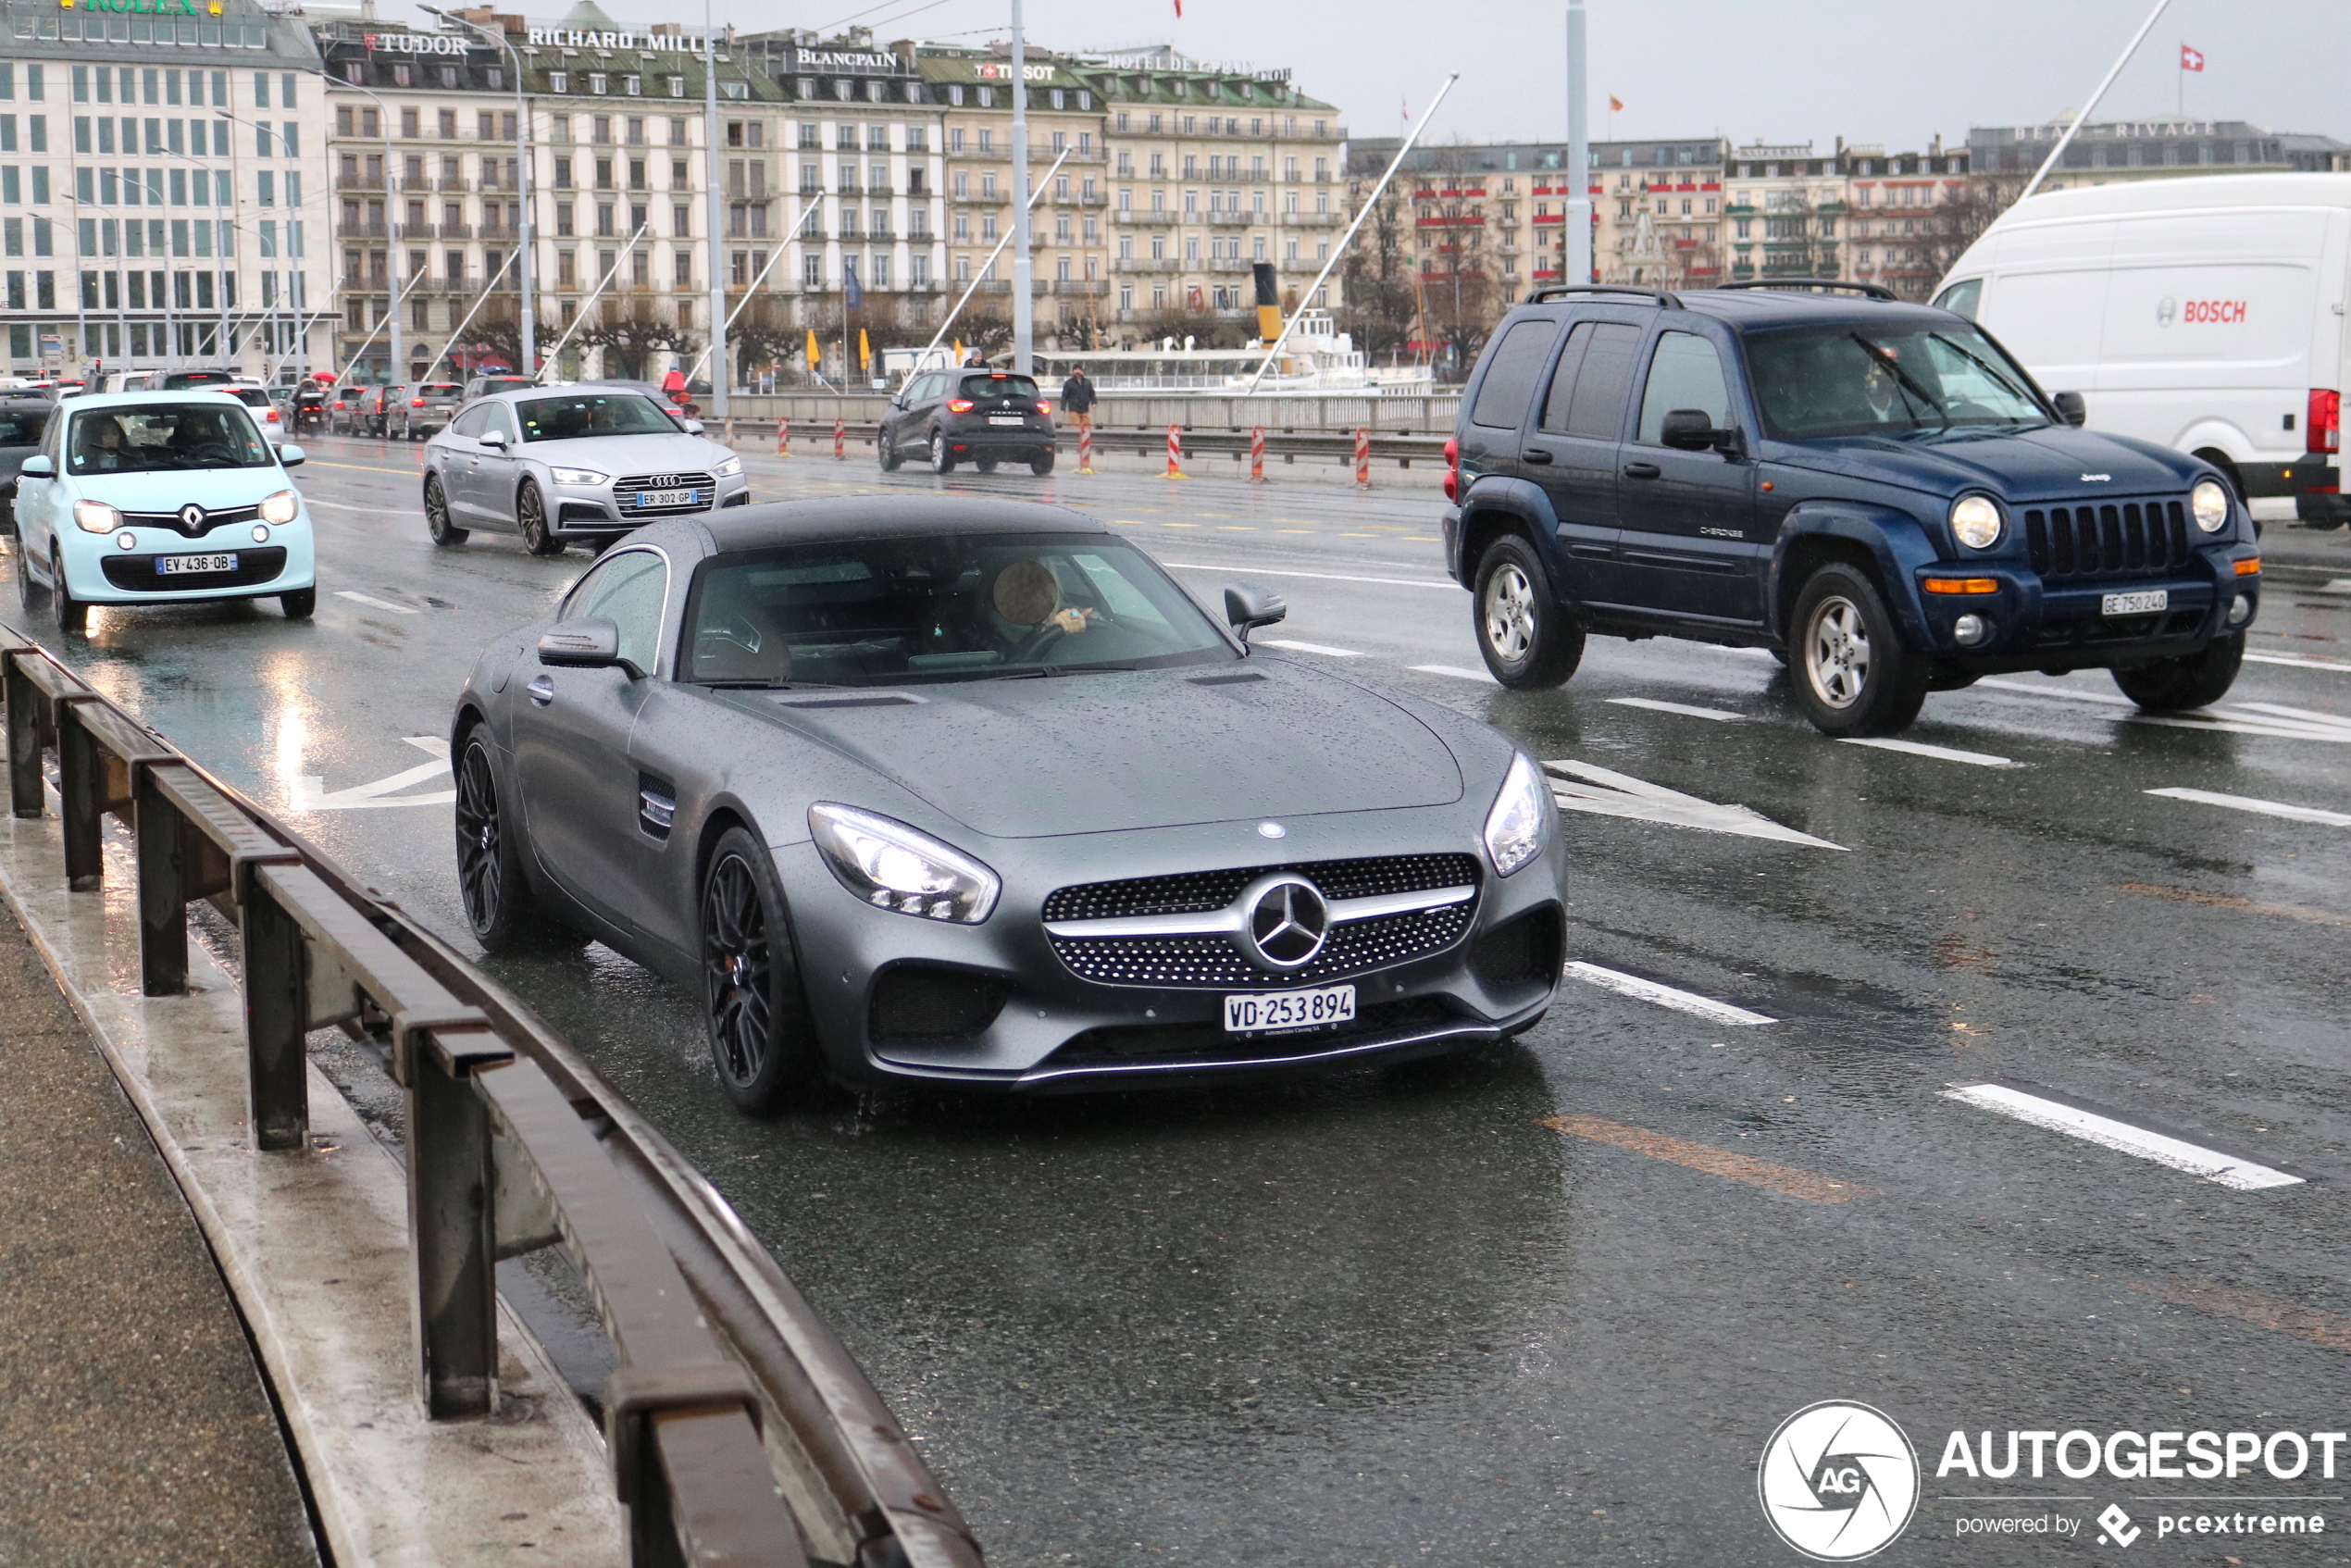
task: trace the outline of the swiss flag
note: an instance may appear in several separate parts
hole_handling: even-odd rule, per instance
[[[2205,68],[2205,56],[2196,49],[2182,44],[2180,68],[2183,71],[2202,72]]]

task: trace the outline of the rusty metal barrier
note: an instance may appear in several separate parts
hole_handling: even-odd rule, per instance
[[[980,1568],[982,1552],[867,1378],[717,1191],[570,1047],[452,948],[29,642],[0,627],[10,809],[19,819],[45,815],[45,755],[54,753],[69,887],[95,892],[105,877],[103,817],[114,815],[134,836],[143,993],[176,995],[188,988],[189,904],[206,900],[235,924],[242,965],[250,1135],[257,1151],[300,1151],[308,1140],[306,1034],[334,1025],[378,1047],[404,1094],[418,1399],[436,1420],[491,1414],[498,1402],[495,1262],[560,1244],[589,1287],[618,1361],[603,1397],[608,1449],[635,1564]]]

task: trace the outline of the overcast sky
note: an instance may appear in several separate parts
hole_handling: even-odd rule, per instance
[[[1593,139],[1661,137],[1721,132],[1741,142],[1883,142],[1897,150],[1964,138],[1969,126],[2035,123],[2084,101],[2150,8],[2151,0],[1588,0]],[[1264,0],[1187,0],[1179,21],[1171,0],[1026,0],[1026,29],[1040,44],[1075,50],[1167,43],[1196,57],[1290,67],[1302,89],[1336,105],[1355,135],[1396,134],[1401,110],[1424,111],[1446,71],[1462,74],[1430,133],[1440,139],[1546,140],[1565,134],[1563,0],[1334,0],[1271,6]],[[2277,131],[2318,131],[2351,142],[2351,9],[2340,0],[2173,0],[2098,111],[2100,119],[2175,112],[2183,42],[2205,55],[2207,69],[2186,78],[2186,111],[2197,118],[2246,119]],[[863,0],[715,0],[716,18],[745,28],[870,23],[883,41],[910,36],[976,42],[1004,35],[1007,0],[901,0],[868,7]],[[699,5],[599,0],[615,19],[635,27],[671,18],[700,27]],[[537,19],[560,16],[572,0],[499,0]],[[417,16],[403,0],[385,0],[381,14]],[[1611,93],[1627,106],[1611,118],[1606,107]]]

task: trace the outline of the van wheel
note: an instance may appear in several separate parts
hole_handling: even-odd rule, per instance
[[[1853,566],[1835,562],[1817,569],[1800,591],[1796,605],[1792,689],[1798,707],[1820,732],[1841,738],[1892,733],[1909,726],[1919,715],[1930,684],[1933,664],[1905,645],[1891,612],[1872,579]]]
[[[2153,712],[2171,712],[2201,708],[2220,700],[2231,688],[2239,671],[2245,649],[2245,635],[2241,632],[2216,638],[2199,653],[2115,667],[2111,673],[2119,689],[2142,709]]]
[[[1491,544],[1479,563],[1474,597],[1474,628],[1485,665],[1501,685],[1511,690],[1545,690],[1562,685],[1576,670],[1586,645],[1586,630],[1580,619],[1550,591],[1547,574],[1526,541],[1508,534]]]

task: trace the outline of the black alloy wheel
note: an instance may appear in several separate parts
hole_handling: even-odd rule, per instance
[[[2161,714],[2203,708],[2227,694],[2239,672],[2245,650],[2245,634],[2238,632],[2214,638],[2201,653],[2115,667],[2112,673],[2118,688],[2142,709]]]
[[[440,475],[429,473],[424,485],[423,504],[429,535],[435,545],[448,547],[464,543],[469,536],[469,530],[454,526]]]
[[[878,429],[877,438],[877,447],[879,467],[884,473],[896,472],[903,462],[895,439],[886,424]]]
[[[955,459],[951,451],[943,432],[934,430],[930,439],[930,456],[935,471],[941,476],[951,473],[955,466]]]
[[[526,547],[532,555],[545,557],[558,555],[566,550],[565,542],[550,527],[546,514],[544,500],[535,482],[527,479],[516,493],[516,509],[517,525]]]
[[[72,596],[66,578],[61,557],[53,552],[50,566],[52,607],[56,627],[65,635],[86,634],[88,606]]]
[[[1054,470],[1055,455],[1052,451],[1048,450],[1029,460],[1033,474],[1041,477],[1049,475]]]
[[[1933,678],[1933,661],[1907,646],[1893,615],[1871,577],[1854,564],[1833,562],[1815,570],[1797,595],[1790,628],[1792,654],[1790,688],[1798,710],[1822,733],[1840,738],[1887,735],[1904,728],[1919,716]]]
[[[723,834],[713,852],[700,900],[702,990],[706,1028],[720,1085],[732,1102],[746,1114],[765,1114],[810,1099],[827,1081],[825,1063],[807,1008],[781,892],[761,846],[748,831],[737,827]]]
[[[456,858],[462,899],[472,934],[492,954],[511,952],[524,947],[531,936],[561,930],[542,914],[530,890],[522,863],[523,845],[507,823],[486,735],[478,725],[460,742],[454,820]]]
[[[1478,564],[1474,598],[1474,628],[1484,664],[1498,681],[1511,690],[1549,690],[1565,683],[1577,669],[1586,646],[1586,630],[1580,619],[1550,591],[1548,576],[1530,543],[1515,535],[1504,535],[1490,544]]]

